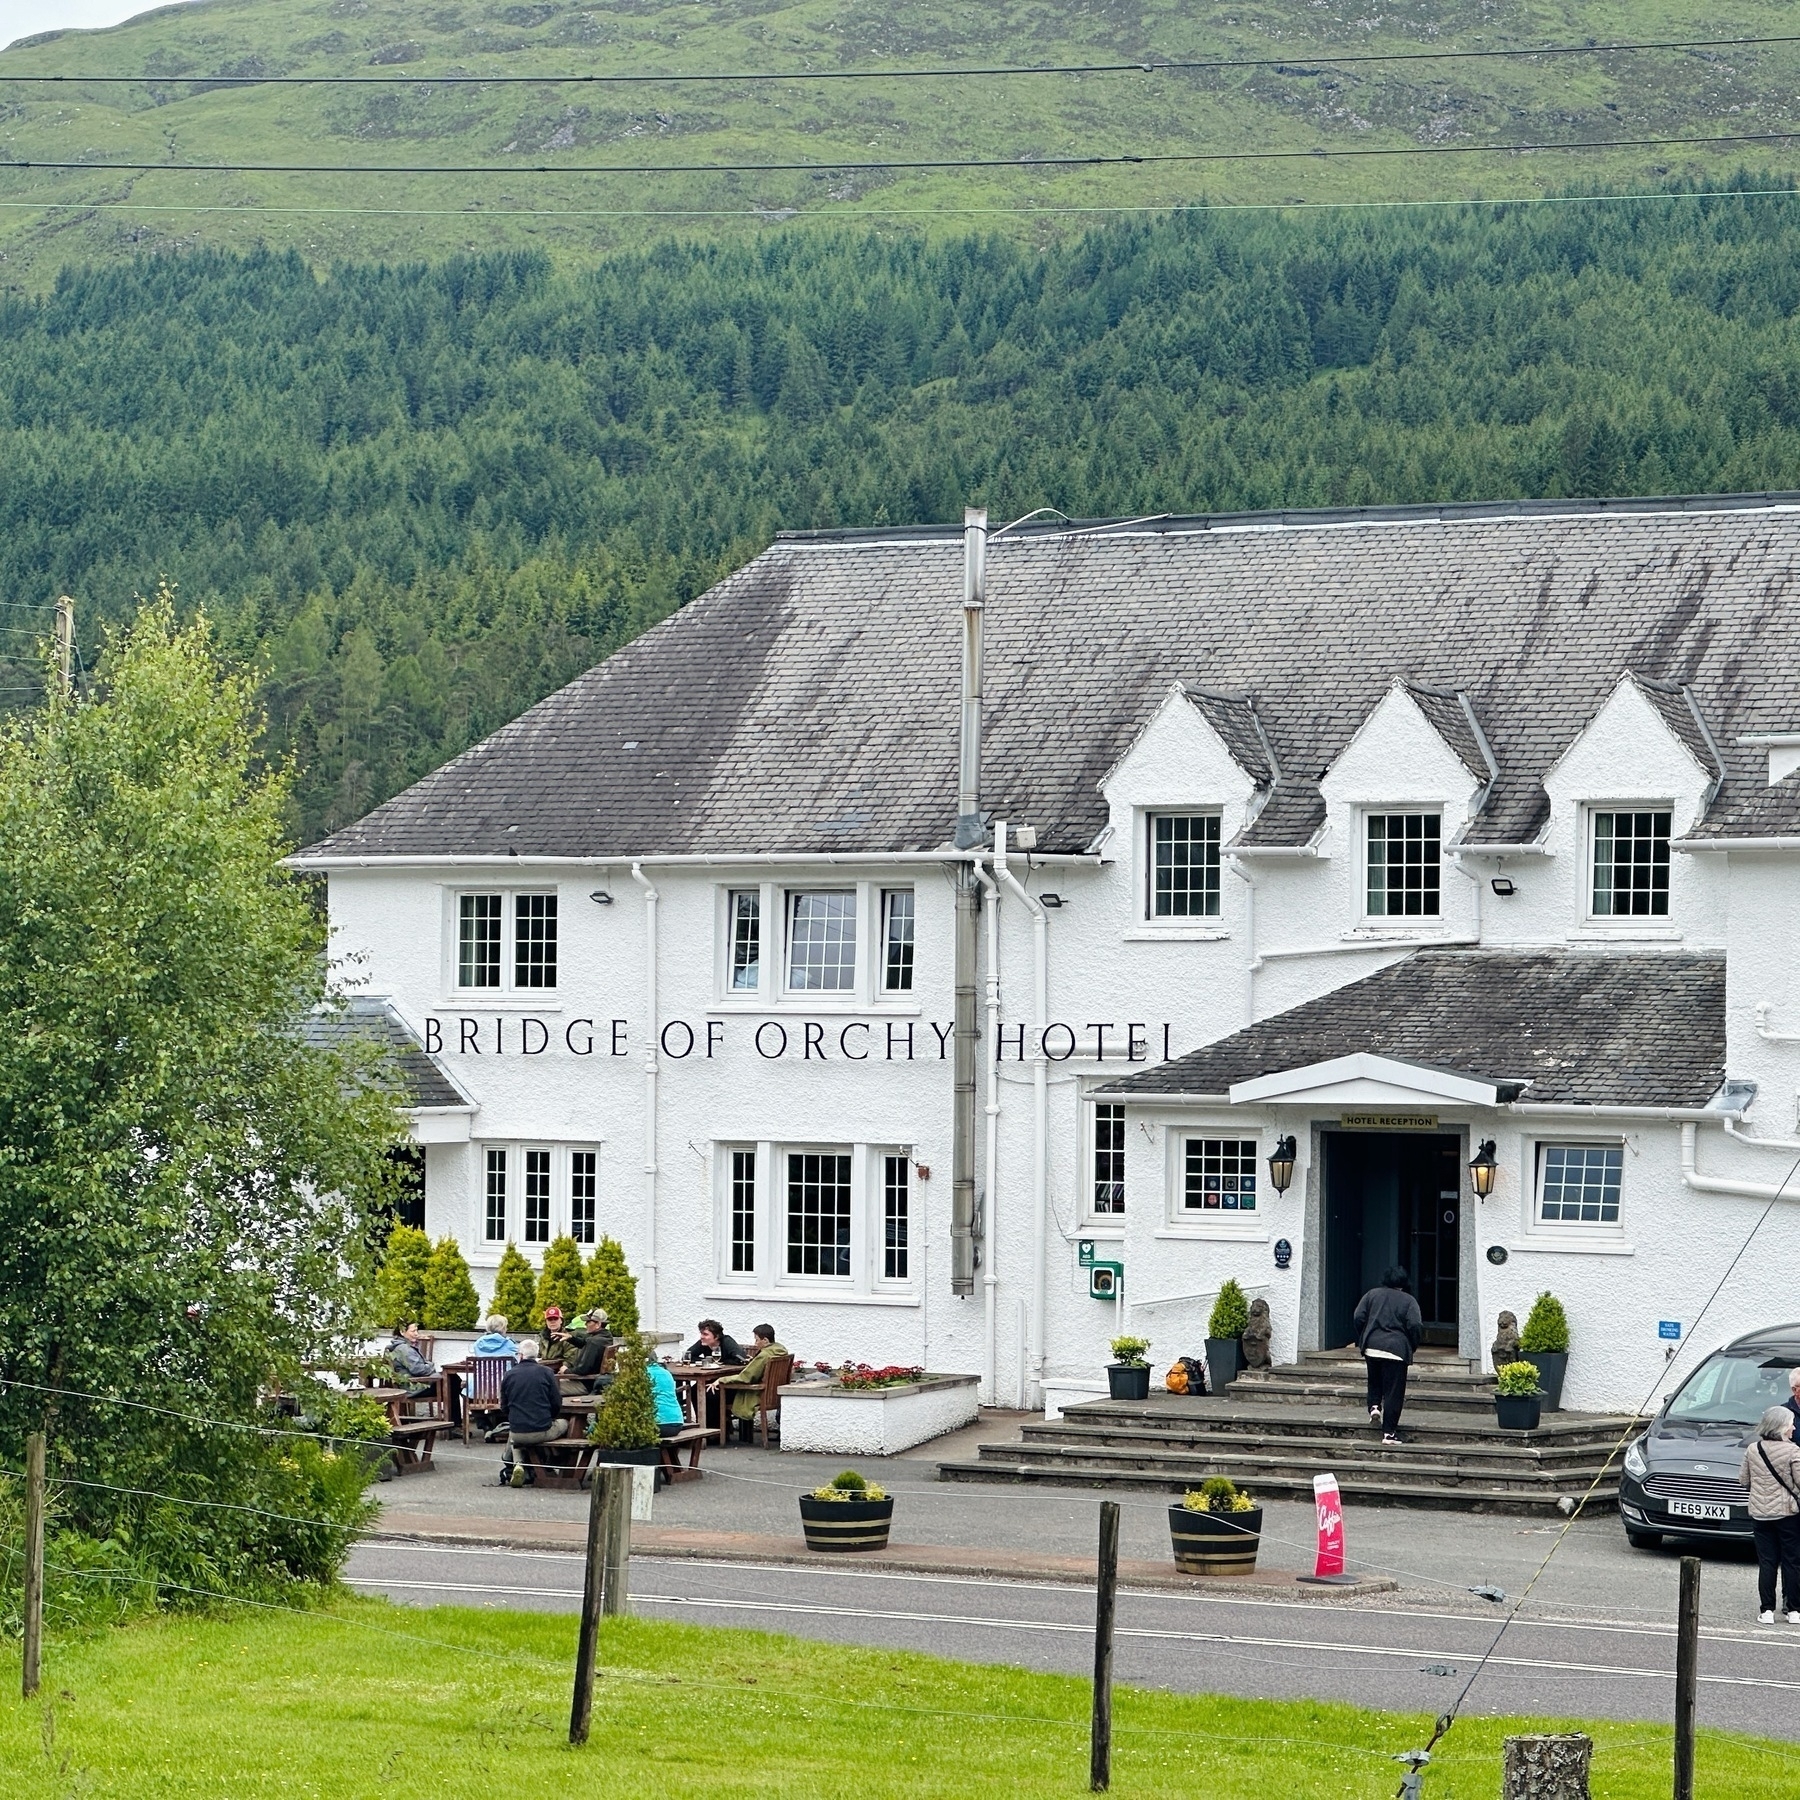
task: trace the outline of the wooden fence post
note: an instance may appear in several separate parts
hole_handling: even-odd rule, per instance
[[[1117,1502],[1103,1501],[1100,1508],[1096,1602],[1090,1770],[1090,1790],[1101,1794],[1110,1788],[1112,1740],[1112,1675],[1120,1510]]]
[[[608,1468],[596,1469],[591,1482],[583,1596],[580,1617],[577,1660],[568,1740],[573,1746],[586,1743],[589,1733],[605,1566],[604,1534],[609,1515],[610,1481],[618,1472]]]
[[[35,1695],[40,1681],[44,1573],[45,1477],[46,1440],[43,1433],[31,1433],[26,1440],[26,1494],[24,1600],[22,1663],[22,1695],[28,1699]]]
[[[1513,1736],[1503,1740],[1503,1800],[1590,1800],[1589,1775],[1593,1740],[1583,1733]]]
[[[1694,1800],[1694,1764],[1699,1634],[1699,1603],[1701,1562],[1697,1556],[1683,1556],[1680,1565],[1677,1639],[1673,1800]]]
[[[605,1573],[603,1611],[606,1616],[621,1616],[629,1611],[629,1553],[635,1470],[628,1466],[614,1466],[603,1470],[608,1486],[606,1503],[607,1521],[605,1536]]]

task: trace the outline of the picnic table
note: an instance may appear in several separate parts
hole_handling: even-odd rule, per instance
[[[449,1427],[448,1385],[442,1374],[430,1381],[405,1386],[371,1383],[365,1387],[366,1394],[386,1408],[390,1426],[389,1436],[396,1450],[395,1473],[430,1467],[436,1438]],[[414,1392],[414,1387],[431,1386],[432,1394],[423,1396]],[[423,1415],[406,1413],[407,1406],[425,1407]]]

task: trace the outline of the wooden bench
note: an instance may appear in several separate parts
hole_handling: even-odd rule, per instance
[[[394,1466],[396,1473],[431,1467],[433,1451],[439,1434],[449,1429],[447,1420],[439,1418],[401,1420],[390,1427],[389,1439],[395,1450]]]
[[[719,1429],[689,1424],[680,1433],[660,1440],[660,1470],[666,1482],[697,1480],[701,1478],[700,1459],[704,1445],[719,1438]],[[686,1445],[690,1453],[685,1467],[680,1464],[679,1452]]]
[[[539,1444],[515,1446],[514,1457],[543,1485],[553,1488],[580,1488],[584,1483],[597,1446],[574,1434],[563,1438]]]

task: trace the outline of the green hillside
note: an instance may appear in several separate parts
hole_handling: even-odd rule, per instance
[[[487,164],[498,175],[301,175],[0,171],[0,283],[42,287],[65,261],[154,247],[267,243],[318,260],[418,257],[538,245],[572,258],[670,233],[737,238],[784,214],[884,216],[922,230],[994,225],[1039,237],[1092,222],[1054,209],[1160,206],[1197,200],[1298,201],[1544,193],[1584,182],[1630,187],[1793,166],[1786,146],[1673,147],[1514,155],[1426,155],[1072,169],[643,176],[539,174],[535,164],[871,160],[1304,150],[1439,149],[1475,144],[1770,132],[1800,128],[1800,45],[1547,58],[1329,65],[1329,55],[1792,32],[1793,8],[1778,1],[1404,0],[1376,9],[1339,0],[1083,0],[903,0],[532,0],[201,0],[103,32],[52,34],[0,54],[0,73],[144,74],[142,84],[34,86],[0,80],[0,153],[17,160]],[[1285,58],[1258,69],[892,82],[591,86],[552,83],[551,74],[968,66],[1218,58]],[[214,88],[178,78],[251,74],[401,77],[399,86]],[[431,87],[426,76],[454,72],[547,78],[511,86]]]
[[[567,271],[537,252],[412,266],[342,265],[322,279],[296,254],[158,256],[65,275],[47,297],[0,297],[0,634],[0,702],[30,698],[33,640],[57,591],[78,597],[88,658],[96,629],[166,574],[219,617],[228,645],[264,668],[275,743],[304,765],[296,830],[308,836],[359,813],[642,629],[786,527],[952,519],[971,500],[1006,518],[1048,503],[1075,515],[1373,501],[1800,487],[1800,194],[1779,196],[1307,215],[1195,215],[1107,227],[1043,251],[1001,236],[928,239],[788,230],[729,247],[667,245]]]

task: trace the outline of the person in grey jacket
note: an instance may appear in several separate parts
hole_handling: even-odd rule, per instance
[[[1793,1439],[1793,1416],[1784,1404],[1767,1408],[1759,1422],[1757,1438],[1745,1449],[1739,1476],[1750,1492],[1749,1509],[1758,1561],[1759,1623],[1775,1623],[1776,1575],[1779,1567],[1789,1625],[1800,1625],[1800,1448]]]
[[[1394,1266],[1385,1273],[1381,1284],[1363,1295],[1354,1313],[1355,1346],[1365,1357],[1367,1380],[1366,1391],[1371,1421],[1382,1424],[1384,1445],[1395,1446],[1402,1442],[1398,1427],[1405,1396],[1407,1371],[1422,1335],[1422,1313],[1410,1291],[1407,1270]]]

